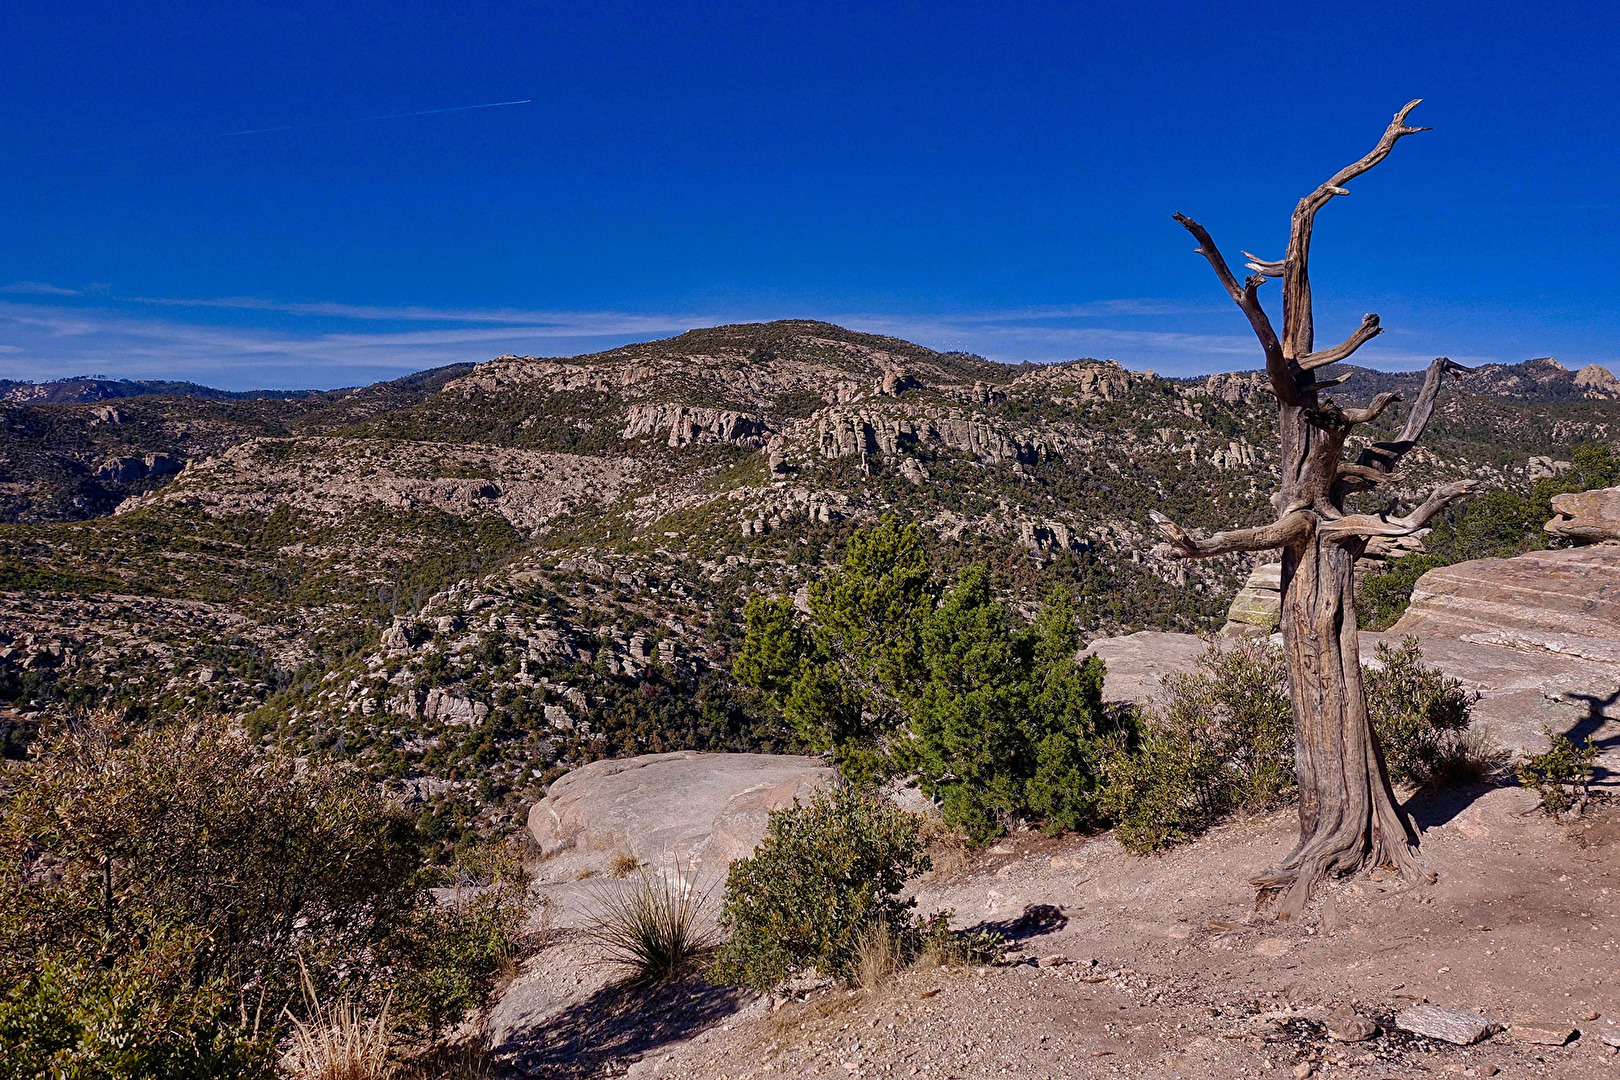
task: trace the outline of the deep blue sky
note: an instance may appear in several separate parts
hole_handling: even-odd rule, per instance
[[[722,321],[809,315],[1009,360],[1102,356],[1171,374],[1257,366],[1252,338],[1169,213],[1181,209],[1205,223],[1235,262],[1241,247],[1277,257],[1295,200],[1372,144],[1400,103],[1425,97],[1413,121],[1432,124],[1321,214],[1315,250],[1319,338],[1338,340],[1370,309],[1392,330],[1360,355],[1382,366],[1411,366],[1430,356],[1613,364],[1620,349],[1620,121],[1616,9],[1577,5],[1178,4],[363,4],[285,0],[277,4],[13,4],[0,45],[0,377],[48,378],[75,373],[192,378],[226,387],[345,385],[501,351],[563,355]],[[362,118],[516,100],[529,104],[367,121]]]

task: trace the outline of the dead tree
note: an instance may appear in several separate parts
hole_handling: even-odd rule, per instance
[[[1300,841],[1280,866],[1253,880],[1263,896],[1280,892],[1279,918],[1300,913],[1317,881],[1372,865],[1394,867],[1410,879],[1419,875],[1416,829],[1397,804],[1368,712],[1359,659],[1358,630],[1353,598],[1353,568],[1370,538],[1411,535],[1471,489],[1468,481],[1444,485],[1405,515],[1351,513],[1346,498],[1384,485],[1427,427],[1444,376],[1467,370],[1441,357],[1428,367],[1421,392],[1397,440],[1371,445],[1353,464],[1343,459],[1346,440],[1354,427],[1376,420],[1399,396],[1379,393],[1366,408],[1346,409],[1319,395],[1345,377],[1318,381],[1316,371],[1347,358],[1381,331],[1378,316],[1370,313],[1341,345],[1315,350],[1308,259],[1315,214],[1334,197],[1349,194],[1344,185],[1381,162],[1401,138],[1425,129],[1405,125],[1415,100],[1398,112],[1373,150],[1303,198],[1293,212],[1287,250],[1278,262],[1246,254],[1252,275],[1240,284],[1203,226],[1181,214],[1174,218],[1198,239],[1198,249],[1249,321],[1264,351],[1270,387],[1279,403],[1281,485],[1272,500],[1278,516],[1271,524],[1195,538],[1157,512],[1152,515],[1176,556],[1190,558],[1281,548],[1282,554],[1282,629],[1296,728],[1296,766],[1300,795]],[[1266,278],[1282,278],[1283,333],[1277,334],[1257,295]]]

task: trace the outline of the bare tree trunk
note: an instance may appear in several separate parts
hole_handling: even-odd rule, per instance
[[[1175,216],[1200,242],[1199,250],[1250,322],[1265,352],[1271,387],[1278,400],[1282,482],[1273,500],[1279,516],[1273,525],[1194,538],[1158,513],[1153,515],[1176,556],[1197,557],[1281,547],[1283,555],[1281,624],[1296,724],[1296,766],[1300,795],[1300,841],[1280,866],[1254,879],[1263,896],[1280,892],[1279,918],[1301,912],[1316,881],[1371,865],[1392,867],[1409,878],[1419,875],[1417,831],[1397,805],[1369,716],[1362,682],[1354,598],[1354,566],[1371,536],[1410,535],[1470,489],[1467,482],[1445,486],[1404,517],[1350,513],[1344,504],[1348,496],[1380,487],[1424,434],[1444,375],[1466,370],[1444,358],[1434,360],[1398,440],[1366,449],[1354,465],[1343,460],[1345,442],[1354,426],[1375,420],[1398,397],[1381,393],[1364,409],[1345,410],[1319,394],[1344,378],[1318,383],[1314,371],[1345,359],[1381,331],[1377,315],[1369,315],[1342,345],[1314,351],[1308,258],[1315,213],[1333,197],[1348,193],[1342,185],[1381,162],[1400,138],[1424,129],[1404,125],[1416,100],[1398,112],[1374,150],[1302,199],[1294,212],[1286,258],[1272,262],[1248,256],[1253,275],[1240,286],[1206,230],[1181,214]],[[1258,290],[1270,276],[1283,278],[1284,330],[1279,338],[1258,299]]]

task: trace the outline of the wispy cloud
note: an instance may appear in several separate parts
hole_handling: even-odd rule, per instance
[[[61,287],[47,283],[24,281],[0,287],[0,293],[49,296],[76,296],[81,294],[80,290]]]
[[[0,377],[43,380],[77,374],[189,379],[227,388],[330,387],[365,383],[445,364],[489,359],[500,354],[567,356],[675,334],[697,327],[783,317],[816,317],[858,330],[904,338],[936,349],[968,351],[1006,362],[1049,362],[1085,357],[1117,359],[1129,367],[1180,375],[1257,367],[1261,361],[1253,338],[1226,330],[1232,323],[1228,309],[1159,299],[1110,299],[1087,304],[945,313],[711,311],[655,313],[371,306],[324,302],[287,302],[254,297],[118,299],[100,291],[93,296],[47,286],[27,291],[14,286],[1,290],[19,298],[0,301]],[[1409,367],[1428,362],[1420,341],[1379,339],[1361,357],[1380,366]],[[234,313],[221,325],[221,315],[202,315],[205,310]]]

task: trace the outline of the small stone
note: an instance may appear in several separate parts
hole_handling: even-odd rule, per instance
[[[1600,1018],[1600,1013],[1596,1011],[1589,1011],[1580,1017],[1581,1020],[1587,1022],[1594,1021]]]
[[[1307,1061],[1297,1064],[1293,1071],[1293,1075],[1299,1080],[1305,1080],[1312,1075],[1315,1069],[1314,1063]]]
[[[1605,1034],[1600,1036],[1600,1040],[1603,1044],[1612,1048],[1620,1049],[1620,1037]]]
[[[1561,1046],[1569,1042],[1576,1034],[1576,1029],[1571,1025],[1557,1021],[1542,1020],[1525,1017],[1515,1018],[1511,1028],[1512,1037],[1518,1041],[1542,1045]]]
[[[1395,1018],[1395,1025],[1402,1030],[1459,1045],[1471,1045],[1484,1039],[1495,1030],[1495,1025],[1477,1014],[1429,1005],[1417,1005],[1401,1011]]]
[[[1037,960],[1037,966],[1041,968],[1051,968],[1065,965],[1070,962],[1066,956],[1059,954],[1054,954],[1041,957]]]
[[[1492,1076],[1497,1075],[1500,1071],[1499,1067],[1490,1064],[1486,1064],[1477,1067],[1478,1075],[1485,1076]]]
[[[1336,1041],[1350,1043],[1366,1041],[1378,1034],[1379,1028],[1376,1023],[1351,1011],[1346,1010],[1329,1015],[1324,1022],[1325,1031],[1329,1038]]]

